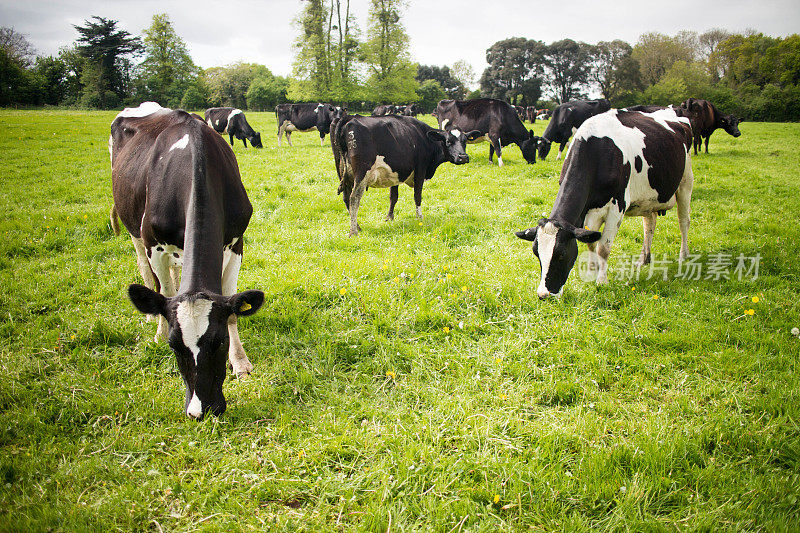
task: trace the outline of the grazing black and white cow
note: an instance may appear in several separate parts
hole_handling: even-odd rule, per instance
[[[380,105],[376,106],[372,112],[371,116],[375,117],[378,116],[384,116],[393,115],[398,113],[398,107],[394,105],[388,104],[390,105]]]
[[[112,121],[109,147],[111,155],[113,196],[112,225],[116,226],[117,214],[131,235],[144,285],[129,285],[129,297],[140,312],[160,317],[156,339],[167,339],[177,358],[178,366],[186,386],[185,413],[198,420],[208,411],[218,415],[225,411],[226,403],[222,390],[228,359],[237,376],[248,375],[253,368],[243,349],[238,332],[237,317],[255,314],[264,301],[264,292],[253,290],[237,293],[237,281],[243,255],[243,235],[252,213],[252,208],[241,180],[233,151],[215,131],[183,111],[167,109],[149,101],[136,108],[125,109]]]
[[[533,106],[528,106],[525,110],[526,116],[529,122],[534,123],[536,122],[537,117],[536,108]]]
[[[652,113],[614,110],[591,117],[577,131],[561,171],[559,190],[549,217],[541,219],[535,227],[515,233],[519,237],[533,242],[533,251],[541,263],[541,278],[537,293],[541,299],[553,295],[560,295],[578,254],[577,241],[586,242],[592,254],[589,265],[597,272],[597,283],[605,283],[607,279],[607,261],[613,242],[624,216],[643,216],[644,242],[638,264],[648,264],[657,215],[677,205],[681,238],[680,261],[688,256],[688,235],[693,178],[690,150],[692,135],[689,119],[679,116],[671,109],[662,109]]]
[[[561,144],[556,159],[560,158],[571,136],[581,124],[589,118],[600,113],[610,110],[610,102],[604,98],[598,100],[573,100],[560,105],[553,111],[551,120],[542,136],[542,141],[539,145],[539,157],[544,160],[549,153],[553,142]]]
[[[486,141],[490,142],[490,162],[496,150],[498,157],[498,165],[503,167],[502,152],[502,147],[514,143],[519,146],[526,161],[531,164],[536,162],[536,148],[540,138],[534,135],[533,130],[527,130],[518,116],[514,108],[506,102],[494,99],[475,99],[466,101],[456,100],[442,100],[437,104],[436,115],[440,129],[450,130],[455,129],[462,131],[478,130],[482,134],[470,143]]]
[[[480,135],[480,131],[472,131],[466,134],[454,128],[447,132],[435,129],[414,118],[397,116],[377,117],[365,117],[349,114],[336,122],[331,140],[334,157],[340,181],[338,192],[342,193],[344,202],[350,215],[350,236],[356,236],[360,230],[357,219],[361,198],[368,187],[381,188],[390,188],[390,202],[386,220],[392,220],[401,182],[413,188],[417,215],[421,219],[422,190],[425,181],[432,178],[438,166],[445,162],[464,164],[470,160],[464,148],[467,141]]]
[[[279,146],[282,146],[282,137],[285,136],[289,145],[292,146],[291,133],[295,131],[306,132],[314,130],[319,132],[322,146],[326,135],[329,133],[331,124],[342,112],[341,108],[325,103],[301,103],[299,104],[278,104],[275,109],[277,120]]]
[[[729,134],[735,138],[741,135],[738,125],[745,119],[736,118],[734,115],[721,113],[712,103],[706,100],[690,98],[681,104],[681,108],[685,109],[690,113],[694,136],[693,140],[694,154],[697,154],[703,139],[705,142],[705,152],[708,153],[708,145],[711,134],[718,128],[722,128]]]
[[[254,148],[262,148],[261,136],[259,132],[254,131],[247,121],[243,112],[239,109],[228,107],[208,108],[204,114],[204,120],[216,131],[221,134],[227,133],[230,138],[230,143],[233,147],[235,137],[243,142],[246,148],[248,139]]]

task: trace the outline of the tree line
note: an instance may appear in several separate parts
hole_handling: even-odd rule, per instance
[[[643,33],[634,46],[622,40],[605,41],[594,44],[565,39],[548,44],[523,38],[511,38],[496,42],[487,51],[488,66],[480,77],[481,95],[506,100],[517,105],[542,105],[544,99],[551,104],[599,93],[617,107],[639,104],[669,105],[679,103],[690,97],[708,99],[727,112],[734,113],[752,120],[779,121],[800,119],[800,35],[794,34],[784,38],[766,36],[757,32],[732,33],[722,29],[713,29],[703,33],[683,31],[671,36],[656,32]]]
[[[348,0],[303,0],[294,23],[298,30],[291,77],[276,76],[264,65],[243,62],[205,69],[197,67],[166,14],[154,14],[151,25],[137,37],[118,27],[117,21],[95,16],[74,27],[78,37],[54,56],[38,56],[26,38],[11,28],[0,28],[0,105],[53,105],[111,109],[152,99],[166,106],[200,109],[217,105],[264,111],[286,101],[326,101],[364,110],[378,103],[419,103],[426,112],[432,110],[440,99],[490,97],[525,106],[550,107],[567,100],[601,94],[616,106],[678,103],[689,97],[709,99],[726,111],[754,120],[800,120],[800,36],[770,37],[757,32],[733,33],[717,28],[701,34],[684,30],[673,36],[655,32],[643,33],[633,45],[619,39],[592,44],[568,39],[548,43],[519,36],[498,41],[485,51],[488,65],[479,78],[465,60],[446,66],[415,64],[409,52],[409,38],[402,21],[405,0],[370,0],[366,28],[362,33]],[[469,91],[477,80],[480,88]]]

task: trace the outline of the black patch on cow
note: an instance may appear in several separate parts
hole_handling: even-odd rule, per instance
[[[643,164],[641,157],[637,155],[634,162],[636,171],[638,173],[642,172]]]

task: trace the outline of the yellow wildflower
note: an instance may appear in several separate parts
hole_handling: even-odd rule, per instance
[[[750,308],[751,309],[747,309],[744,311],[746,315],[750,315],[750,316],[754,315],[755,312],[754,309]]]
[[[394,380],[396,379],[396,374],[394,371],[390,370],[386,372],[386,376],[391,379]]]
[[[340,295],[345,295],[347,291],[347,289],[343,287],[339,291]]]
[[[443,329],[444,333],[449,333],[450,329],[449,327],[445,326]]]
[[[494,504],[498,504],[500,500],[500,497],[497,493],[493,498],[493,502]]]
[[[753,296],[751,300],[752,300],[753,303],[758,303],[760,300],[758,296]]]

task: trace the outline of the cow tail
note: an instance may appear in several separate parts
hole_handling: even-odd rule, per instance
[[[111,228],[113,232],[116,236],[120,235],[120,231],[118,215],[115,204],[112,205],[109,216]]]

